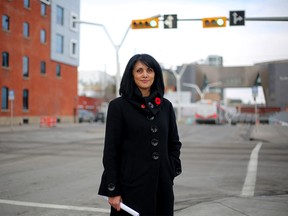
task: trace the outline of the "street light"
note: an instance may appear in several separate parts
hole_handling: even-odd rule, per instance
[[[210,88],[212,87],[216,87],[222,85],[222,82],[220,81],[216,81],[218,82],[215,82],[207,84],[208,85],[204,88],[203,92],[208,93],[206,92],[210,92]]]
[[[91,25],[98,26],[103,28],[107,36],[114,48],[116,53],[116,66],[117,64],[116,73],[116,97],[120,96],[119,95],[120,83],[120,70],[119,55],[119,51],[129,31],[131,27],[129,24],[129,27],[127,29],[125,34],[120,44],[118,45],[115,44],[112,39],[110,35],[105,26],[105,25],[97,23],[82,21],[78,20],[74,20],[73,22],[81,24],[86,24]]]
[[[183,83],[183,87],[184,86],[190,87],[195,89],[199,95],[201,99],[201,102],[204,98],[204,95],[198,86],[198,85],[190,83]]]

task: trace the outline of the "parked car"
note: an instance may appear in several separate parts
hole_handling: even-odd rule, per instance
[[[98,112],[95,117],[95,122],[98,122],[99,121],[103,123],[105,122],[105,114],[102,112]]]
[[[79,123],[86,122],[93,122],[95,118],[94,114],[93,113],[93,112],[87,110],[81,109],[79,110],[78,111],[78,119]]]

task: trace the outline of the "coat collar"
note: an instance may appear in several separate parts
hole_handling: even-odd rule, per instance
[[[148,114],[152,114],[155,115],[159,112],[163,99],[160,93],[156,91],[152,92],[149,97],[143,97],[139,89],[137,88],[136,88],[131,98],[130,98],[123,96],[128,101],[137,108]]]

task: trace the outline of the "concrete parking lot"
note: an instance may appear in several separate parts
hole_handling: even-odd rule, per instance
[[[265,125],[252,126],[248,125],[239,125],[235,126],[225,125],[218,126],[212,125],[191,125],[179,124],[179,131],[183,145],[181,157],[183,165],[183,173],[174,181],[175,201],[175,216],[208,215],[220,216],[243,215],[256,216],[261,215],[286,216],[288,211],[288,175],[287,171],[288,159],[288,127],[281,127]],[[98,188],[102,171],[102,155],[105,124],[97,123],[85,124],[60,124],[52,128],[42,128],[37,125],[28,125],[9,127],[0,126],[0,214],[5,216],[20,215],[24,216],[55,215],[109,215],[109,207],[105,200],[97,195]],[[249,171],[249,163],[253,169]]]

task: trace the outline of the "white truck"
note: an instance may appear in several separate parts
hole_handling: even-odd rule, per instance
[[[207,124],[220,124],[225,122],[225,111],[219,102],[210,100],[200,100],[200,101],[196,103],[195,122],[198,124],[204,123]]]

